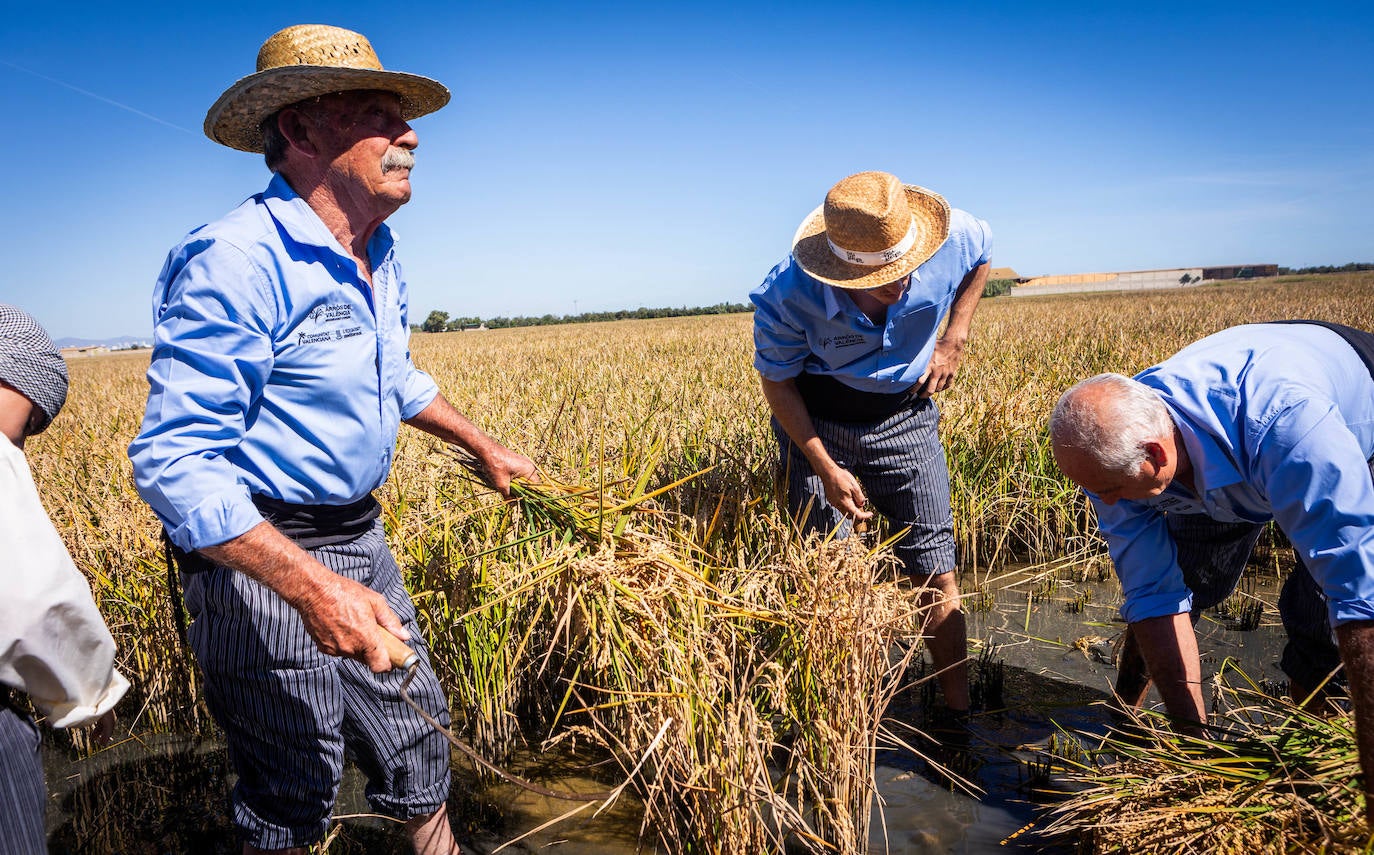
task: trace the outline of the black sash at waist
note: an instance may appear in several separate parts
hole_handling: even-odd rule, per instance
[[[366,533],[380,514],[380,504],[369,494],[362,499],[346,505],[310,505],[294,504],[254,494],[251,499],[265,519],[300,547],[310,549],[351,542]],[[181,573],[195,573],[213,569],[214,563],[198,552],[187,553],[173,544],[168,537],[166,543]]]
[[[804,373],[795,378],[796,386],[801,395],[810,415],[834,421],[849,422],[875,422],[882,421],[900,411],[911,407],[918,400],[914,386],[900,393],[877,393],[858,390],[829,375]]]
[[[294,504],[258,495],[252,497],[253,503],[268,521],[299,546],[308,549],[351,542],[366,533],[380,514],[380,505],[372,495],[368,494],[358,501],[344,505],[314,505]]]

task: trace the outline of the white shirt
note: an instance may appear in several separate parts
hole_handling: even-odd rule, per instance
[[[0,595],[0,682],[24,691],[55,728],[92,723],[117,703],[129,687],[127,679],[114,668],[114,641],[95,604],[86,579],[81,575],[43,507],[23,453],[0,434]]]

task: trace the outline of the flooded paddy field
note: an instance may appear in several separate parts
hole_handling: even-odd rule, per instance
[[[1068,567],[1060,558],[1094,536],[1091,510],[1054,464],[1043,425],[1060,391],[1102,370],[1132,374],[1226,325],[1288,317],[1374,327],[1374,273],[1175,290],[986,302],[957,384],[939,397],[961,560],[981,569],[961,580],[982,704],[967,729],[967,749],[948,756],[920,735],[935,730],[925,683],[895,686],[883,669],[915,632],[908,603],[837,569],[823,580],[793,538],[777,488],[777,450],[751,361],[750,317],[743,315],[413,336],[413,357],[475,423],[537,461],[550,480],[570,485],[570,523],[535,514],[555,504],[504,505],[423,435],[402,431],[391,476],[378,493],[391,546],[401,566],[462,733],[503,765],[547,784],[571,785],[588,758],[521,753],[552,736],[621,747],[588,788],[618,784],[670,718],[680,725],[638,804],[627,793],[610,812],[591,820],[591,807],[502,851],[770,851],[784,847],[749,845],[778,827],[777,814],[755,809],[779,766],[768,746],[799,738],[820,800],[842,805],[821,834],[841,852],[1001,852],[1027,845],[1052,738],[1107,730],[1118,591],[1101,561]],[[93,590],[133,686],[119,710],[121,728],[140,737],[87,757],[84,736],[49,732],[52,851],[74,853],[237,852],[226,808],[231,775],[205,710],[199,675],[178,640],[157,520],[133,489],[126,453],[147,402],[146,353],[76,361],[65,415],[25,449],[46,508]],[[1199,625],[1206,676],[1236,661],[1257,684],[1278,692],[1280,632],[1272,609],[1248,607],[1274,598],[1279,577],[1264,567],[1247,595]],[[576,807],[479,781],[461,759],[450,813],[470,848],[487,853]],[[369,816],[356,774],[348,772],[328,853],[404,852],[396,825]],[[581,695],[572,721],[552,721],[574,680]],[[929,754],[969,780],[967,793],[916,752]],[[1037,568],[987,574],[1013,560],[1038,561]],[[748,745],[750,767],[721,749]],[[613,697],[649,698],[631,709]],[[877,752],[862,751],[877,728]]]
[[[870,834],[870,852],[919,853],[983,853],[1017,851],[1070,851],[1035,836],[1054,784],[1048,753],[1075,739],[1089,744],[1116,721],[1108,702],[1116,672],[1113,646],[1124,626],[1118,619],[1119,585],[1095,563],[1004,571],[991,578],[964,574],[975,706],[965,737],[948,738],[936,714],[940,700],[920,660],[888,710],[887,730],[907,745],[885,744],[878,749],[876,780],[879,789]],[[54,748],[47,753],[51,853],[236,853],[240,850],[227,811],[227,794],[233,778],[223,746],[217,739],[151,735],[128,740],[80,761]],[[506,785],[479,784],[463,758],[456,756],[451,814],[466,845],[474,852],[559,852],[578,855],[654,852],[652,837],[640,840],[642,807],[630,792],[599,816],[592,815],[601,805],[552,800]],[[1205,680],[1228,662],[1271,691],[1282,691],[1283,677],[1276,664],[1285,638],[1272,606],[1282,579],[1272,570],[1252,567],[1240,593],[1221,614],[1206,613],[1197,626]],[[362,776],[350,764],[342,786],[328,853],[409,853],[397,824],[369,814]],[[527,755],[517,757],[514,769],[549,786],[583,792],[606,787],[578,770],[585,760],[563,754]],[[1237,602],[1259,603],[1258,627],[1239,629]]]

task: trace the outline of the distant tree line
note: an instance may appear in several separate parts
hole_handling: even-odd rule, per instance
[[[670,308],[640,308],[629,310],[581,313],[576,315],[554,315],[505,317],[500,316],[484,320],[477,317],[450,318],[447,312],[434,309],[418,329],[425,332],[457,331],[484,327],[490,329],[610,321],[632,319],[644,319],[753,312],[754,306],[749,303],[719,303],[710,306]]]
[[[1011,293],[1013,287],[1016,283],[1016,280],[1010,279],[990,279],[985,284],[983,297],[994,297],[1003,296]]]
[[[1298,268],[1291,268],[1280,266],[1278,270],[1279,275],[1339,273],[1350,273],[1374,270],[1374,262],[1368,263],[1356,263],[1352,262],[1341,266],[1326,265]]]

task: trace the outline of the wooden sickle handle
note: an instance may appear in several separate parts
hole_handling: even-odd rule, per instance
[[[419,661],[418,654],[403,641],[384,628],[379,630],[380,642],[386,650],[394,668],[407,669]]]

